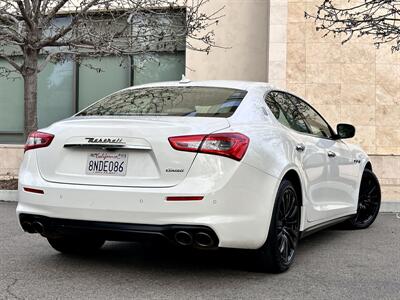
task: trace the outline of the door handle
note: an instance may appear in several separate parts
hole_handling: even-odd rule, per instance
[[[336,153],[332,151],[328,151],[328,153],[327,151],[328,157],[332,158],[336,157]]]
[[[303,152],[305,149],[305,145],[303,144],[297,144],[296,146],[296,150],[299,152]]]

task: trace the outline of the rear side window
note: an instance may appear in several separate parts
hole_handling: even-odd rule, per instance
[[[149,116],[159,115],[160,116],[178,116],[201,117],[228,117],[232,116],[248,92],[243,90],[211,87],[155,87],[153,88],[146,88],[127,90],[115,93],[101,100],[90,106],[78,114],[78,116],[108,116],[112,115],[121,116],[134,116],[138,115]]]
[[[281,92],[270,92],[266,98],[266,103],[277,120],[283,125],[299,132],[309,133],[309,131],[303,117],[300,113],[297,108],[291,100],[291,95]]]
[[[331,138],[333,134],[331,129],[327,122],[320,116],[318,112],[314,110],[311,106],[296,97],[293,97],[293,100],[296,105],[305,118],[310,129],[312,134],[318,137],[325,138]]]

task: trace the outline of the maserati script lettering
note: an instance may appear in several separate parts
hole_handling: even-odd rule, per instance
[[[167,171],[165,172],[170,173],[183,173],[184,171],[184,169],[172,169],[170,168],[165,170]]]
[[[125,144],[125,143],[122,138],[85,138],[88,142],[89,143],[106,144]]]

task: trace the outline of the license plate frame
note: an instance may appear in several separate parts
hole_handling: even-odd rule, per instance
[[[107,176],[119,176],[121,177],[126,176],[127,172],[128,162],[128,157],[127,153],[123,153],[93,152],[89,152],[88,155],[85,170],[86,175]]]

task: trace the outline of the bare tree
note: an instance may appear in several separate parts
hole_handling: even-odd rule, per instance
[[[340,2],[336,0],[323,0],[323,3],[317,6],[316,14],[305,12],[305,17],[314,19],[316,23],[316,29],[324,31],[324,36],[330,35],[342,37],[342,44],[355,37],[361,37],[368,36],[372,37],[374,44],[378,47],[382,44],[389,43],[392,47],[392,51],[400,51],[400,0],[350,0]]]
[[[221,12],[222,8],[209,14],[204,14],[203,9],[209,0],[79,0],[0,0],[0,59],[6,60],[10,67],[0,69],[0,76],[10,76],[14,73],[20,74],[24,81],[24,129],[26,134],[37,129],[37,89],[38,73],[44,69],[48,62],[54,63],[69,60],[82,61],[82,57],[118,56],[123,58],[129,55],[144,54],[160,51],[175,51],[180,48],[185,47],[191,50],[209,52],[215,45],[213,28],[222,16]],[[56,18],[63,18],[63,22],[56,22]]]

